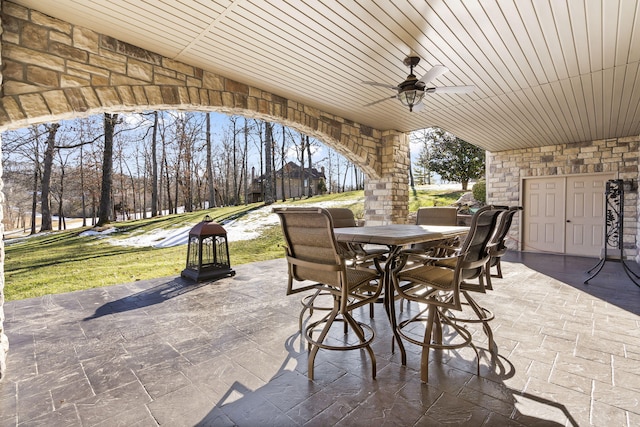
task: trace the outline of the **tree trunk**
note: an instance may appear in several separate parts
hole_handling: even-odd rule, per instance
[[[281,186],[282,198],[282,202],[286,202],[285,187],[285,167],[286,163],[285,154],[286,156],[285,150],[286,140],[285,127],[283,124],[282,129],[282,135],[281,158]],[[289,185],[290,188],[290,182]]]
[[[314,195],[312,180],[311,172],[312,170],[312,161],[310,144],[309,140],[309,136],[306,136],[306,146],[307,150],[308,166],[308,177],[307,181],[308,185],[308,189],[307,196],[310,197]]]
[[[151,216],[154,217],[158,215],[158,196],[159,192],[158,185],[158,173],[157,150],[157,139],[158,117],[158,112],[154,110],[154,120],[152,138],[151,152],[152,162],[152,183],[151,206]]]
[[[40,231],[52,231],[52,223],[50,197],[50,187],[53,163],[53,158],[55,146],[55,137],[60,124],[56,123],[48,126],[47,146],[44,159],[41,192],[41,226]]]
[[[112,202],[111,197],[113,162],[113,139],[115,126],[117,122],[118,114],[114,114],[104,113],[104,146],[102,172],[101,187],[101,193],[98,210],[98,217],[97,226],[103,226],[109,222]]]
[[[82,220],[82,227],[86,227],[87,223],[86,218],[86,202],[85,198],[84,175],[84,170],[83,149],[83,145],[80,145],[80,176],[81,198]]]
[[[272,156],[272,134],[271,130],[272,126],[270,122],[265,122],[265,178],[264,182],[265,188],[265,198],[264,202],[268,205],[274,203],[273,191]]]
[[[212,153],[211,130],[211,121],[210,117],[211,113],[207,113],[206,118],[206,148],[207,156],[206,163],[208,182],[208,190],[209,208],[216,207],[215,194],[215,188],[213,176]]]
[[[36,218],[37,204],[38,184],[38,180],[39,176],[38,169],[39,169],[37,159],[34,168],[34,179],[33,186],[32,201],[31,224],[31,228],[30,233],[31,235],[36,234]]]

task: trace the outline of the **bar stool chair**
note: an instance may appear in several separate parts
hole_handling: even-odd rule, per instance
[[[322,292],[331,296],[333,303],[330,312],[320,319],[306,325],[303,334],[309,345],[308,376],[311,381],[314,377],[314,362],[317,352],[321,349],[342,351],[366,348],[372,362],[372,376],[376,377],[376,358],[370,345],[376,335],[370,326],[355,320],[351,314],[352,310],[376,301],[382,292],[382,282],[380,274],[377,269],[358,269],[347,265],[347,259],[339,251],[333,230],[332,217],[326,209],[318,208],[273,208],[280,219],[286,247],[286,257],[288,265],[288,276],[287,295],[313,290]],[[344,322],[344,335],[355,334],[356,340],[349,340],[347,335],[340,340],[340,345],[328,343],[326,340],[335,322]],[[311,282],[311,283],[296,286],[297,282]],[[318,330],[320,335],[315,336]],[[303,312],[308,308],[303,307]]]
[[[461,246],[455,250],[451,259],[456,262],[454,268],[432,264],[427,264],[405,269],[402,261],[392,276],[396,293],[404,299],[424,304],[426,308],[410,318],[398,323],[397,331],[402,338],[412,343],[423,347],[421,359],[421,382],[428,382],[428,373],[429,353],[431,349],[444,350],[461,348],[469,345],[476,353],[477,371],[479,375],[479,353],[472,340],[471,332],[461,326],[449,315],[450,311],[462,311],[461,288],[466,271],[482,269],[490,259],[486,248],[494,228],[496,218],[500,211],[490,206],[485,206],[476,212],[472,219],[469,232]],[[443,326],[449,327],[454,333],[454,338],[447,343],[443,342]],[[420,338],[413,327],[417,322],[424,323],[424,334]],[[410,254],[403,254],[404,261]]]

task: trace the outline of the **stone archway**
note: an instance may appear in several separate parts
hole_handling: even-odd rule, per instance
[[[214,111],[262,119],[281,123],[307,134],[332,147],[360,167],[367,176],[365,192],[365,218],[369,224],[405,223],[408,211],[408,135],[394,131],[377,130],[196,67],[167,58],[141,48],[43,14],[4,0],[0,0],[2,19],[0,118],[0,131],[41,123],[112,111],[122,112],[165,109]],[[4,279],[0,274],[0,378],[5,368],[5,356],[8,346],[2,325],[2,313]],[[0,241],[0,273],[3,271],[3,247]]]

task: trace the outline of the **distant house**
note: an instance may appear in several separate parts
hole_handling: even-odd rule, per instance
[[[283,189],[285,199],[292,199],[310,196],[323,193],[326,189],[325,180],[324,167],[319,171],[315,168],[306,168],[302,169],[299,165],[293,162],[289,162],[282,168],[275,173],[275,182],[276,200],[283,200]],[[249,197],[249,203],[260,202],[264,200],[264,188],[265,174],[256,178],[252,178]],[[309,179],[311,185],[309,190]]]

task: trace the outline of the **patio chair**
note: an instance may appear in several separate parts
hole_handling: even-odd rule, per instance
[[[304,336],[309,345],[308,376],[312,381],[314,377],[314,360],[319,349],[336,350],[344,351],[365,348],[369,354],[372,362],[372,376],[376,377],[376,358],[370,345],[374,338],[374,331],[370,326],[357,321],[352,316],[350,312],[354,309],[376,301],[382,292],[382,282],[380,274],[377,269],[358,269],[347,266],[347,259],[339,248],[334,236],[332,217],[326,209],[318,208],[297,208],[285,207],[272,210],[280,217],[286,248],[286,257],[288,264],[288,278],[287,295],[313,290],[322,292],[332,297],[333,303],[330,312],[319,320],[308,323],[304,329]],[[335,322],[344,322],[344,336],[332,345],[327,338]],[[353,332],[357,339],[349,340],[348,332]],[[317,329],[321,329],[317,339],[314,335]],[[313,283],[296,285],[297,281]],[[307,308],[303,306],[302,313]]]
[[[465,328],[459,325],[449,313],[451,311],[462,311],[461,286],[471,271],[482,271],[490,258],[486,248],[494,229],[497,215],[502,211],[486,205],[476,212],[472,219],[469,232],[461,246],[454,251],[451,257],[455,268],[432,264],[427,264],[405,269],[402,262],[392,276],[396,292],[402,298],[424,304],[427,307],[411,318],[399,322],[397,329],[400,336],[407,341],[423,347],[421,362],[421,382],[428,382],[428,373],[429,353],[432,348],[441,350],[454,349],[470,346],[476,354],[478,375],[479,373],[479,353],[472,341],[471,333]],[[453,332],[453,338],[448,342],[443,342],[443,328],[446,324]],[[425,322],[423,337],[418,337],[413,326],[417,322]],[[410,254],[404,254],[405,260]]]
[[[511,226],[514,215],[523,209],[521,206],[510,206],[500,217],[496,232],[489,245],[489,250],[491,257],[489,264],[487,267],[487,274],[488,288],[491,289],[490,277],[503,278],[500,259],[507,252],[506,241],[507,234]],[[496,269],[496,274],[492,276],[491,270],[494,266]]]
[[[337,242],[343,249],[345,254],[349,254],[351,265],[356,268],[369,268],[374,267],[381,271],[380,262],[385,260],[389,251],[388,248],[365,246],[361,244],[353,242],[348,243],[342,242]],[[351,227],[357,226],[354,214],[349,208],[326,208],[333,220],[334,228]],[[370,318],[374,318],[374,306],[372,302],[369,307],[369,312]],[[313,312],[313,307],[310,307],[310,311]],[[322,309],[320,306],[315,309]]]
[[[383,260],[388,252],[388,248],[374,247],[367,246],[357,243],[349,243],[337,242],[346,252],[352,254],[352,262],[355,267],[362,267],[366,268],[371,267],[376,259]],[[334,228],[351,227],[356,227],[357,225],[353,211],[347,208],[326,208],[332,218]]]
[[[417,210],[416,219],[416,225],[452,226],[457,226],[457,215],[458,209],[455,207],[422,207]],[[408,263],[421,263],[425,262],[424,256],[438,256],[437,249],[443,245],[450,246],[456,246],[461,242],[456,238],[455,240],[446,242],[438,241],[413,244],[408,252],[411,255]]]

